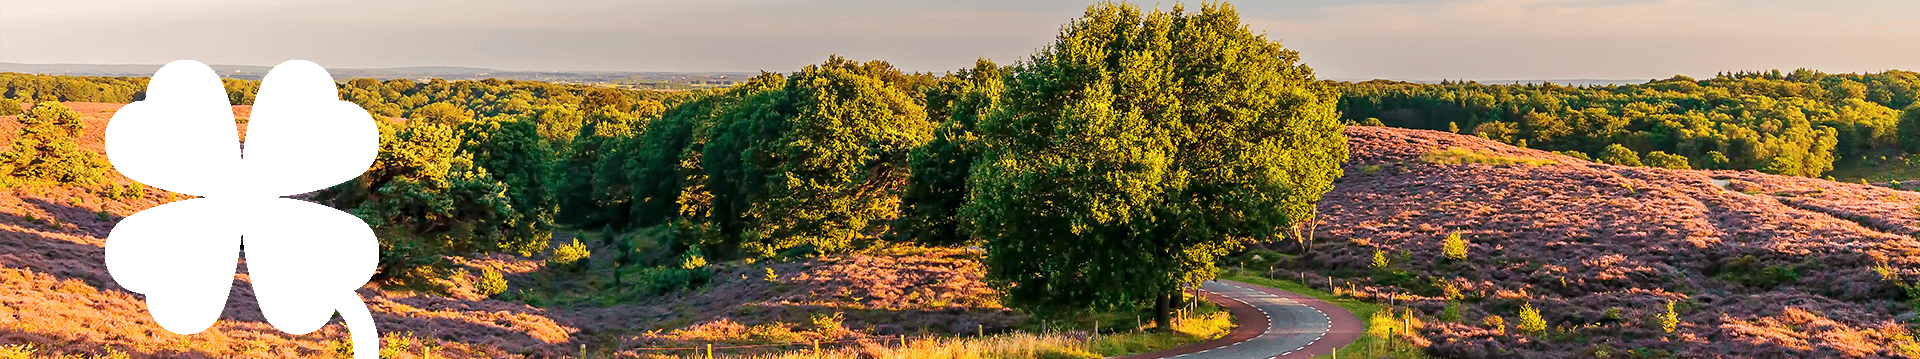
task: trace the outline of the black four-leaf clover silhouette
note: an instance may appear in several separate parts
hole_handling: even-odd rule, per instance
[[[127,179],[200,198],[151,207],[122,220],[107,237],[106,260],[114,281],[144,295],[156,323],[178,334],[193,334],[218,322],[243,249],[261,312],[274,327],[297,335],[318,330],[338,311],[352,332],[354,357],[371,359],[380,353],[380,337],[365,304],[353,290],[368,283],[381,252],[368,224],[333,207],[287,198],[350,180],[368,170],[380,145],[380,135],[366,110],[342,101],[329,74],[313,61],[285,61],[268,72],[255,97],[244,155],[220,77],[201,61],[179,60],[160,68],[146,91],[146,98],[115,112],[106,132],[108,159]]]

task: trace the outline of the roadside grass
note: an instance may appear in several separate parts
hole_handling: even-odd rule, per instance
[[[1090,359],[1158,351],[1222,337],[1233,329],[1232,317],[1225,311],[1216,308],[1205,312],[1198,310],[1190,317],[1176,321],[1171,331],[1162,332],[1147,330],[1109,334],[1089,335],[1083,331],[1055,332],[1018,332],[980,337],[942,337],[908,340],[904,343],[869,341],[837,348],[807,349],[778,352],[752,353],[734,353],[714,352],[710,358],[735,359],[991,359],[1014,358],[1063,359]],[[708,353],[697,350],[691,353],[664,354],[642,353],[639,357],[654,359],[708,359]]]
[[[1092,338],[1088,346],[1089,351],[1104,356],[1114,356],[1153,352],[1220,338],[1231,332],[1235,325],[1228,311],[1210,303],[1201,302],[1194,314],[1174,322],[1172,330],[1163,332],[1159,331],[1143,330],[1131,333],[1102,334]]]
[[[867,341],[835,348],[807,349],[772,352],[729,353],[715,350],[710,358],[733,359],[996,359],[1009,358],[1090,359],[1159,351],[1223,337],[1235,327],[1229,312],[1212,304],[1201,304],[1189,315],[1175,320],[1171,331],[1156,331],[1146,328],[1123,332],[1091,335],[1081,327],[1060,331],[1057,327],[1047,331],[1024,331],[978,337],[938,337],[907,340],[903,343],[889,340]],[[639,357],[654,359],[709,359],[708,353],[696,350],[671,354],[639,352]]]
[[[1385,354],[1389,358],[1431,358],[1415,344],[1405,329],[1394,328],[1419,327],[1420,320],[1410,315],[1395,315],[1394,311],[1380,304],[1367,302],[1318,290],[1290,280],[1276,279],[1244,273],[1233,273],[1219,278],[1273,288],[1301,294],[1334,304],[1352,313],[1362,320],[1363,332],[1355,341],[1336,350],[1336,353],[1346,353],[1351,357],[1361,357],[1369,353],[1373,355]],[[1335,358],[1331,355],[1321,355],[1314,358]]]

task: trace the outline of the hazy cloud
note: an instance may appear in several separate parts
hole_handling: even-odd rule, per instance
[[[1081,14],[1088,1],[818,0],[615,1],[448,0],[291,2],[252,0],[178,1],[0,1],[0,62],[45,63],[162,63],[183,58],[218,64],[272,65],[287,59],[309,59],[330,67],[467,66],[519,70],[791,71],[835,53],[855,59],[884,59],[910,70],[943,71],[967,66],[980,56],[1011,64],[1049,43],[1061,24]],[[1488,0],[1416,1],[1301,0],[1238,3],[1251,25],[1299,51],[1323,78],[1647,78],[1728,70],[1808,67],[1843,72],[1916,67],[1920,51],[1920,1],[1875,0],[1814,2],[1762,1]]]

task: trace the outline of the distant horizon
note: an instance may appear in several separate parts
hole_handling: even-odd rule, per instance
[[[1467,81],[1491,85],[1554,83],[1562,85],[1611,84],[1637,84],[1680,76],[1702,79],[1714,77],[1717,73],[1700,75],[1684,74],[1673,74],[1640,78],[1414,78],[1320,77],[1316,79],[1344,82],[1358,82],[1382,80],[1418,83],[1463,82]],[[736,70],[689,71],[643,70],[523,70],[454,65],[416,65],[410,66],[353,68],[349,67],[327,68],[331,71],[360,72],[371,71],[387,71],[419,69],[462,70],[507,73],[536,74],[540,73],[559,74],[756,74],[763,70],[744,71]],[[26,63],[0,62],[0,72],[19,72],[8,68],[12,66],[88,66],[111,67],[152,67],[156,69],[165,64],[114,63],[110,64],[68,63]],[[1877,73],[1889,71],[1916,71],[1911,69],[1893,68],[1875,71],[1832,72],[1814,68],[1801,67],[1793,69],[1757,69],[1723,70],[1718,73],[1779,71],[1788,72],[1798,69],[1806,69],[1829,74],[1850,74]],[[118,73],[75,71],[62,72],[28,71],[23,73],[87,76],[114,75],[135,75],[135,73]],[[272,65],[208,64],[208,66],[218,68],[232,68],[236,67],[270,69]],[[770,72],[787,73],[798,69],[780,71],[764,70]]]

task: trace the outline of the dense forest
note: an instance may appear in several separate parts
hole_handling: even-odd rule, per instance
[[[380,118],[381,148],[372,169],[359,178],[313,194],[316,200],[360,216],[381,235],[380,280],[398,281],[444,268],[450,255],[495,253],[578,259],[585,247],[554,242],[555,231],[599,231],[601,240],[619,243],[618,264],[662,267],[651,280],[699,281],[707,261],[771,259],[844,252],[901,242],[986,248],[992,281],[1017,292],[1008,303],[1047,313],[1099,308],[1155,308],[1161,321],[1182,287],[1210,276],[1218,258],[1250,241],[1277,239],[1303,224],[1318,197],[1329,189],[1346,155],[1333,84],[1316,80],[1294,52],[1248,30],[1229,5],[1145,12],[1131,5],[1102,4],[1063,29],[1057,44],[1012,67],[981,59],[974,66],[942,74],[904,72],[883,61],[858,62],[834,56],[789,74],[766,72],[730,88],[673,92],[496,80],[467,81],[341,80],[340,96]],[[6,100],[57,109],[59,102],[139,102],[146,79],[0,74]],[[259,82],[228,79],[226,84],[232,104],[250,105]],[[1104,284],[1114,279],[1137,284],[1123,288]],[[1084,273],[1112,273],[1112,278],[1085,277]]]
[[[1706,80],[1679,76],[1637,85],[1569,87],[1551,84],[1491,85],[1467,82],[1420,84],[1380,80],[1343,84],[1342,117],[1351,122],[1468,133],[1520,146],[1551,150],[1617,164],[1710,169],[1751,169],[1780,174],[1821,178],[1841,160],[1920,153],[1920,111],[1912,111],[1920,94],[1920,73],[1894,70],[1867,74],[1829,74],[1803,69],[1785,73],[1778,71],[1724,73]]]
[[[339,82],[340,96],[382,119],[380,156],[365,175],[314,194],[316,200],[362,217],[381,235],[381,280],[398,281],[446,267],[449,255],[500,253],[578,259],[582,246],[554,243],[555,231],[592,232],[621,248],[616,264],[661,267],[653,281],[698,282],[708,261],[779,259],[845,252],[903,242],[940,246],[979,246],[986,249],[989,279],[1007,292],[1008,303],[1040,312],[1151,307],[1161,322],[1182,286],[1211,277],[1222,257],[1257,241],[1308,240],[1316,203],[1340,175],[1347,153],[1342,122],[1451,131],[1618,164],[1679,168],[1748,169],[1816,178],[1831,172],[1839,159],[1920,153],[1920,73],[1833,74],[1805,70],[1731,73],[1700,81],[1682,76],[1627,86],[1489,85],[1474,83],[1335,82],[1318,80],[1296,53],[1249,31],[1229,5],[1145,12],[1130,5],[1103,4],[1063,27],[1056,43],[1009,67],[981,58],[974,66],[940,74],[904,72],[883,61],[855,61],[835,56],[790,73],[765,72],[730,88],[672,92],[522,81],[348,80]],[[77,118],[57,102],[129,102],[142,100],[146,78],[54,76],[0,73],[0,103],[36,103],[22,118],[28,136],[3,158],[10,176],[85,186],[97,182],[106,164],[72,147]],[[250,105],[259,82],[227,79],[230,102]],[[0,115],[22,114],[22,106],[0,106]]]

